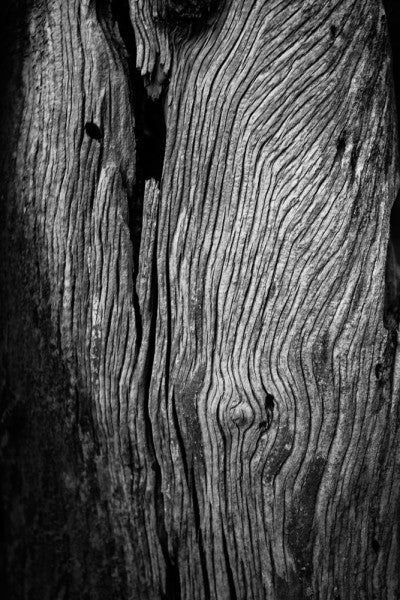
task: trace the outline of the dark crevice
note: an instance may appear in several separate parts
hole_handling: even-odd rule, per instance
[[[193,511],[195,528],[197,532],[200,532],[200,513],[196,487],[194,470],[192,464],[190,474],[191,488],[193,504]]]
[[[142,340],[142,317],[135,284],[139,266],[139,258],[142,230],[143,206],[146,180],[154,179],[159,183],[161,179],[165,148],[166,132],[164,113],[164,99],[162,93],[160,99],[153,100],[147,95],[144,79],[136,68],[136,46],[134,32],[130,19],[128,0],[111,0],[112,20],[117,24],[128,60],[129,75],[132,88],[131,98],[135,124],[136,163],[135,167],[135,183],[131,196],[128,200],[129,208],[129,225],[133,251],[134,273],[134,288],[133,301],[136,320],[137,340],[137,351],[139,351]],[[165,502],[162,490],[162,469],[158,459],[153,430],[150,396],[154,359],[156,351],[156,340],[158,293],[158,281],[156,248],[158,233],[156,228],[152,260],[150,286],[150,311],[151,315],[146,362],[144,366],[142,391],[143,407],[143,418],[146,436],[146,444],[151,458],[154,475],[154,498],[156,517],[157,534],[165,564],[165,591],[160,589],[160,597],[166,600],[181,600],[181,591],[177,549],[170,550],[170,536],[165,523]],[[174,416],[177,422],[176,412]]]
[[[396,329],[400,320],[400,193],[399,193],[392,207],[390,222],[390,233],[388,245],[386,264],[386,279],[385,294],[384,321],[385,327],[390,330]]]
[[[400,320],[400,196],[398,195],[394,203],[391,211],[390,226],[390,236],[388,246],[386,269],[386,287],[384,320],[385,326],[390,330],[396,329]],[[396,106],[398,130],[400,132],[400,38],[398,34],[400,26],[400,3],[396,0],[383,0],[383,4],[386,12],[387,24],[391,48],[392,58],[392,68]]]
[[[169,559],[167,563],[166,574],[166,594],[161,594],[162,600],[181,600],[180,578],[179,573],[179,569],[178,565],[170,560]]]
[[[167,310],[166,327],[166,339],[165,362],[165,395],[166,399],[168,399],[170,383],[169,382],[171,363],[171,350],[172,340],[171,323],[172,319],[171,314],[171,300],[170,295],[171,295],[169,263],[169,257],[167,252],[165,275],[166,281],[165,289],[166,293],[166,306]],[[169,246],[169,237],[167,243],[167,249]]]
[[[346,147],[346,131],[343,131],[337,140],[336,145],[336,150],[335,161],[342,158],[343,155]]]
[[[390,221],[390,238],[396,258],[397,264],[400,264],[400,191],[392,207]]]
[[[381,363],[377,363],[375,367],[375,375],[377,380],[381,380],[383,372],[383,366]]]
[[[156,252],[154,247],[151,277],[151,318],[147,354],[147,360],[144,369],[143,394],[144,421],[146,434],[147,447],[152,458],[152,468],[155,480],[154,485],[154,496],[156,516],[157,535],[160,543],[161,549],[165,563],[166,573],[166,587],[165,594],[160,590],[161,599],[165,600],[181,600],[180,579],[176,556],[171,557],[169,550],[169,538],[165,524],[165,515],[164,498],[162,490],[162,471],[157,456],[153,432],[153,428],[149,403],[150,391],[153,369],[153,365],[156,349],[157,306],[158,304],[158,285]],[[155,235],[155,245],[157,238],[157,229]]]
[[[371,544],[372,548],[376,554],[378,554],[380,550],[380,546],[379,542],[375,539],[373,539]]]
[[[159,99],[150,99],[147,95],[143,84],[144,91],[139,108],[140,113],[136,115],[137,129],[137,137],[139,162],[138,166],[141,171],[144,180],[154,179],[159,182],[161,180],[164,157],[166,137],[166,129],[164,113],[164,99],[162,95]],[[141,76],[139,81],[143,82]]]
[[[210,590],[210,586],[208,576],[206,558],[204,547],[203,535],[201,530],[199,505],[195,480],[195,476],[193,466],[191,468],[191,489],[193,505],[194,518],[195,528],[198,536],[199,552],[200,561],[203,577],[204,589],[206,598],[211,598]]]
[[[174,426],[176,433],[182,461],[186,482],[189,487],[189,478],[187,457],[182,435],[177,414],[175,396],[173,392],[172,394],[171,407]]]
[[[351,153],[350,162],[351,169],[352,171],[351,176],[353,180],[357,164],[358,150],[357,145],[353,146]]]
[[[222,527],[222,536],[223,548],[224,556],[226,564],[228,581],[230,596],[230,600],[237,600],[236,588],[235,587],[233,574],[231,566],[228,552],[226,539],[224,530]]]
[[[129,206],[129,224],[133,251],[134,273],[134,287],[133,302],[136,321],[137,341],[137,352],[140,348],[142,339],[142,317],[135,284],[139,266],[139,257],[142,229],[143,205],[146,180],[153,178],[160,182],[165,148],[165,126],[162,102],[148,99],[143,79],[136,68],[136,48],[134,32],[130,19],[128,0],[113,0],[111,4],[112,18],[117,25],[128,56],[129,75],[132,86],[132,104],[135,122],[136,166],[135,173],[136,177],[132,195],[128,200]],[[154,498],[156,517],[157,534],[165,563],[166,575],[165,593],[160,589],[160,596],[165,600],[181,600],[179,569],[175,557],[170,557],[169,546],[169,537],[165,523],[165,515],[164,496],[162,490],[162,471],[157,456],[151,413],[149,404],[153,365],[156,349],[156,338],[158,295],[158,281],[156,248],[158,233],[156,228],[152,259],[150,286],[150,308],[151,318],[149,332],[146,362],[143,373],[143,416],[148,450],[151,457],[154,476]]]
[[[162,490],[162,474],[161,467],[158,461],[153,433],[153,428],[149,403],[151,382],[153,370],[153,366],[156,348],[157,308],[158,300],[157,267],[156,253],[154,247],[151,273],[150,286],[151,318],[146,358],[146,362],[143,372],[143,419],[145,427],[146,439],[146,445],[152,458],[152,467],[155,479],[154,486],[154,493],[156,516],[157,533],[167,569],[170,562],[168,547],[168,536],[165,525],[164,517],[165,513],[164,506],[164,498]],[[157,230],[156,228],[155,243],[157,238]]]
[[[132,86],[132,92],[131,97],[135,123],[135,155],[136,159],[135,172],[135,184],[131,195],[128,199],[129,215],[129,226],[133,251],[134,273],[134,295],[133,299],[136,322],[137,340],[137,351],[139,351],[142,339],[142,319],[135,286],[139,265],[139,258],[142,228],[144,192],[146,180],[154,179],[160,183],[165,151],[166,131],[164,112],[164,96],[156,100],[149,99],[145,86],[145,81],[136,67],[136,48],[135,37],[129,13],[129,0],[112,0],[111,5],[112,20],[118,25],[119,32],[127,55],[130,81]]]
[[[188,459],[184,444],[176,407],[176,403],[174,393],[172,396],[172,416],[180,450],[186,482],[192,498],[192,502],[194,525],[198,538],[200,563],[202,571],[206,598],[210,598],[210,589],[203,539],[200,523],[200,512],[196,486],[195,475],[193,465],[193,458],[189,457],[190,463],[190,473],[189,470]]]
[[[400,130],[400,111],[399,107],[400,99],[400,37],[398,34],[400,27],[400,4],[398,0],[383,0],[384,9],[385,9],[392,56],[392,65],[394,82],[394,86],[396,101],[399,130]]]
[[[154,449],[154,445],[148,403],[153,369],[153,365],[156,349],[157,310],[158,300],[158,277],[157,270],[156,249],[154,246],[152,255],[151,275],[150,280],[150,295],[151,317],[148,340],[148,345],[146,357],[146,363],[144,369],[144,384],[143,389],[146,402],[146,406],[148,414],[149,428],[149,440],[151,443],[151,448]],[[158,228],[156,228],[156,232],[154,244],[155,247],[157,242],[156,240]]]
[[[141,311],[138,296],[136,289],[137,269],[135,267],[135,272],[133,278],[133,304],[135,321],[136,337],[136,351],[138,355],[141,346],[143,334],[143,329]]]
[[[165,148],[166,134],[164,111],[164,98],[162,93],[159,99],[153,100],[147,95],[144,79],[136,68],[136,48],[134,32],[130,19],[128,0],[112,0],[112,12],[113,18],[117,24],[123,43],[128,54],[129,72],[133,90],[132,99],[135,122],[136,158],[136,192],[139,197],[143,198],[145,181],[150,179],[161,180]]]

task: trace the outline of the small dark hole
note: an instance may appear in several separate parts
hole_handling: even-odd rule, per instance
[[[331,25],[330,27],[330,31],[332,38],[335,38],[337,33],[337,29],[335,25]]]
[[[376,554],[378,553],[380,549],[380,545],[378,541],[375,539],[373,539],[372,542],[372,548]]]
[[[267,393],[266,395],[265,402],[266,416],[266,420],[262,421],[259,425],[259,429],[268,429],[271,425],[273,416],[274,402],[274,396],[271,394]]]
[[[350,162],[352,170],[353,171],[355,171],[357,162],[357,148],[355,147],[353,147],[351,154]]]
[[[98,141],[102,139],[102,133],[99,127],[93,122],[87,122],[84,128],[86,133],[89,137]]]
[[[338,138],[336,146],[337,146],[337,153],[341,155],[344,151],[346,146],[346,134],[344,131],[339,138]]]
[[[265,402],[265,406],[267,410],[272,411],[274,407],[274,396],[268,393],[266,396]]]
[[[383,371],[383,367],[381,363],[377,363],[375,367],[375,375],[378,380],[381,379]]]

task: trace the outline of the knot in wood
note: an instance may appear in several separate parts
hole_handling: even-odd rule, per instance
[[[248,402],[243,401],[231,408],[229,412],[229,421],[231,424],[241,428],[252,425],[254,418],[254,412],[251,406]]]

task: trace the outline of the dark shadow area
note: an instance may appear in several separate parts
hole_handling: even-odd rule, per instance
[[[397,120],[400,125],[400,112],[399,108],[400,94],[400,17],[400,0],[383,0],[383,4],[386,12],[388,28],[392,53],[393,71],[397,110]]]
[[[134,31],[130,19],[128,0],[111,0],[112,20],[118,25],[118,29],[128,57],[128,64],[132,93],[132,105],[135,123],[136,161],[136,181],[132,196],[129,200],[129,222],[133,251],[135,274],[137,274],[142,226],[144,192],[146,180],[155,179],[157,183],[161,181],[166,139],[166,131],[163,102],[163,94],[160,99],[154,100],[149,97],[146,91],[144,79],[136,67],[136,47]],[[137,323],[140,331],[141,326]]]
[[[160,183],[162,175],[166,138],[166,131],[163,101],[166,94],[162,93],[160,98],[155,100],[150,98],[146,90],[146,82],[144,78],[136,67],[136,46],[134,30],[131,22],[129,10],[129,0],[97,0],[96,8],[99,20],[107,28],[111,22],[114,29],[108,31],[114,38],[119,37],[115,42],[121,46],[122,59],[127,67],[130,86],[130,97],[135,126],[135,147],[132,151],[135,157],[135,182],[132,193],[128,199],[129,221],[130,236],[132,244],[134,269],[133,274],[134,289],[139,267],[139,258],[142,230],[143,206],[146,180],[153,179]],[[134,291],[133,298],[136,322],[137,340],[136,344],[139,351],[142,339],[142,318],[136,292]],[[86,134],[97,140],[101,140],[101,132],[94,123],[86,123],[85,128]],[[115,36],[115,30],[119,32],[119,36]]]
[[[4,286],[5,271],[9,267],[5,263],[5,230],[7,206],[3,194],[3,173],[5,161],[8,151],[7,141],[12,134],[12,112],[17,109],[10,100],[13,95],[13,90],[19,88],[22,59],[22,52],[25,26],[26,0],[1,0],[0,5],[0,187],[2,191],[0,203],[0,348],[3,347],[8,320],[5,313],[6,297]],[[11,515],[9,514],[6,495],[9,487],[21,487],[19,471],[14,467],[14,462],[6,456],[4,451],[5,427],[7,421],[10,425],[10,439],[15,438],[17,448],[23,428],[20,421],[21,415],[21,410],[10,411],[9,406],[17,405],[10,389],[9,374],[9,356],[2,352],[0,360],[0,596],[4,598],[12,598],[12,592],[8,574],[9,547],[6,540],[9,535]]]
[[[385,322],[385,325],[390,329],[395,328],[399,322],[400,318],[400,194],[398,194],[391,211],[390,228],[390,237],[389,241],[386,274]],[[386,12],[388,29],[392,54],[392,60],[394,87],[396,103],[398,132],[400,132],[400,21],[400,4],[399,0],[383,0],[383,4]]]
[[[7,154],[7,142],[12,131],[12,116],[17,110],[17,91],[21,84],[21,74],[23,50],[25,41],[25,17],[29,0],[0,0],[0,7],[0,163]],[[0,214],[1,221],[0,225],[5,221]],[[2,212],[5,206],[1,206]]]
[[[152,100],[146,92],[144,79],[136,68],[136,48],[134,32],[130,19],[128,0],[112,0],[112,12],[113,20],[118,24],[118,28],[126,50],[128,54],[129,67],[133,93],[133,106],[135,121],[135,126],[137,159],[137,195],[143,198],[144,181],[152,178],[158,181],[161,179],[164,156],[166,132],[163,104],[163,99]]]
[[[212,17],[217,8],[223,3],[219,0],[166,0],[165,5],[165,13],[164,18],[170,27],[182,26],[185,27],[191,26],[192,30],[197,31],[206,25],[209,18]]]
[[[98,125],[97,125],[93,122],[87,122],[85,125],[85,131],[88,136],[92,139],[99,141],[102,139],[103,135]]]

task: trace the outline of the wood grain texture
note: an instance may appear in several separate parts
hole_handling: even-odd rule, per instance
[[[173,58],[166,104],[167,142],[160,196],[157,257],[158,283],[158,326],[150,398],[150,407],[157,458],[161,468],[166,527],[172,553],[178,563],[182,598],[253,598],[394,599],[398,597],[398,561],[399,439],[398,392],[393,393],[395,332],[385,329],[383,319],[384,279],[390,211],[398,184],[394,111],[385,16],[379,2],[292,2],[276,0],[249,3],[232,0],[203,31],[176,30],[169,36],[169,51]],[[148,31],[149,48],[138,35],[138,65],[144,73],[151,71],[164,31],[162,22],[146,20],[153,4],[147,2],[140,18],[134,16],[139,3],[131,2],[135,29]]]
[[[167,135],[162,182],[145,182],[139,257],[136,225],[129,228],[127,207],[143,202],[137,196],[134,88],[122,37],[108,1],[78,0],[29,0],[15,110],[8,128],[11,137],[1,166],[5,178],[1,244],[12,266],[4,276],[7,332],[1,342],[2,385],[7,404],[2,413],[1,448],[6,454],[5,503],[13,515],[5,531],[10,550],[6,571],[14,586],[12,598],[202,600],[396,600],[399,595],[399,430],[400,356],[395,357],[397,334],[393,319],[384,321],[385,272],[391,207],[399,185],[395,125],[386,23],[378,1],[234,0],[206,5],[199,20],[194,3],[129,0],[137,51],[136,62],[151,95],[164,97]],[[32,551],[26,550],[40,531]]]
[[[131,86],[126,53],[108,2],[46,0],[26,4],[20,79],[15,88],[19,107],[8,129],[11,139],[2,166],[4,193],[2,242],[7,270],[2,269],[5,309],[4,320],[9,332],[2,340],[2,355],[13,363],[4,367],[7,405],[3,416],[5,453],[4,510],[13,513],[15,504],[20,514],[5,526],[8,549],[6,576],[10,580],[9,598],[159,598],[159,589],[165,587],[165,570],[157,527],[156,477],[146,435],[143,372],[147,325],[141,326],[135,282],[136,278],[128,220],[128,205],[135,191],[135,130]],[[13,436],[8,415],[17,412],[32,422],[32,428]],[[15,473],[24,482],[20,494]],[[145,285],[139,301],[146,305]]]

